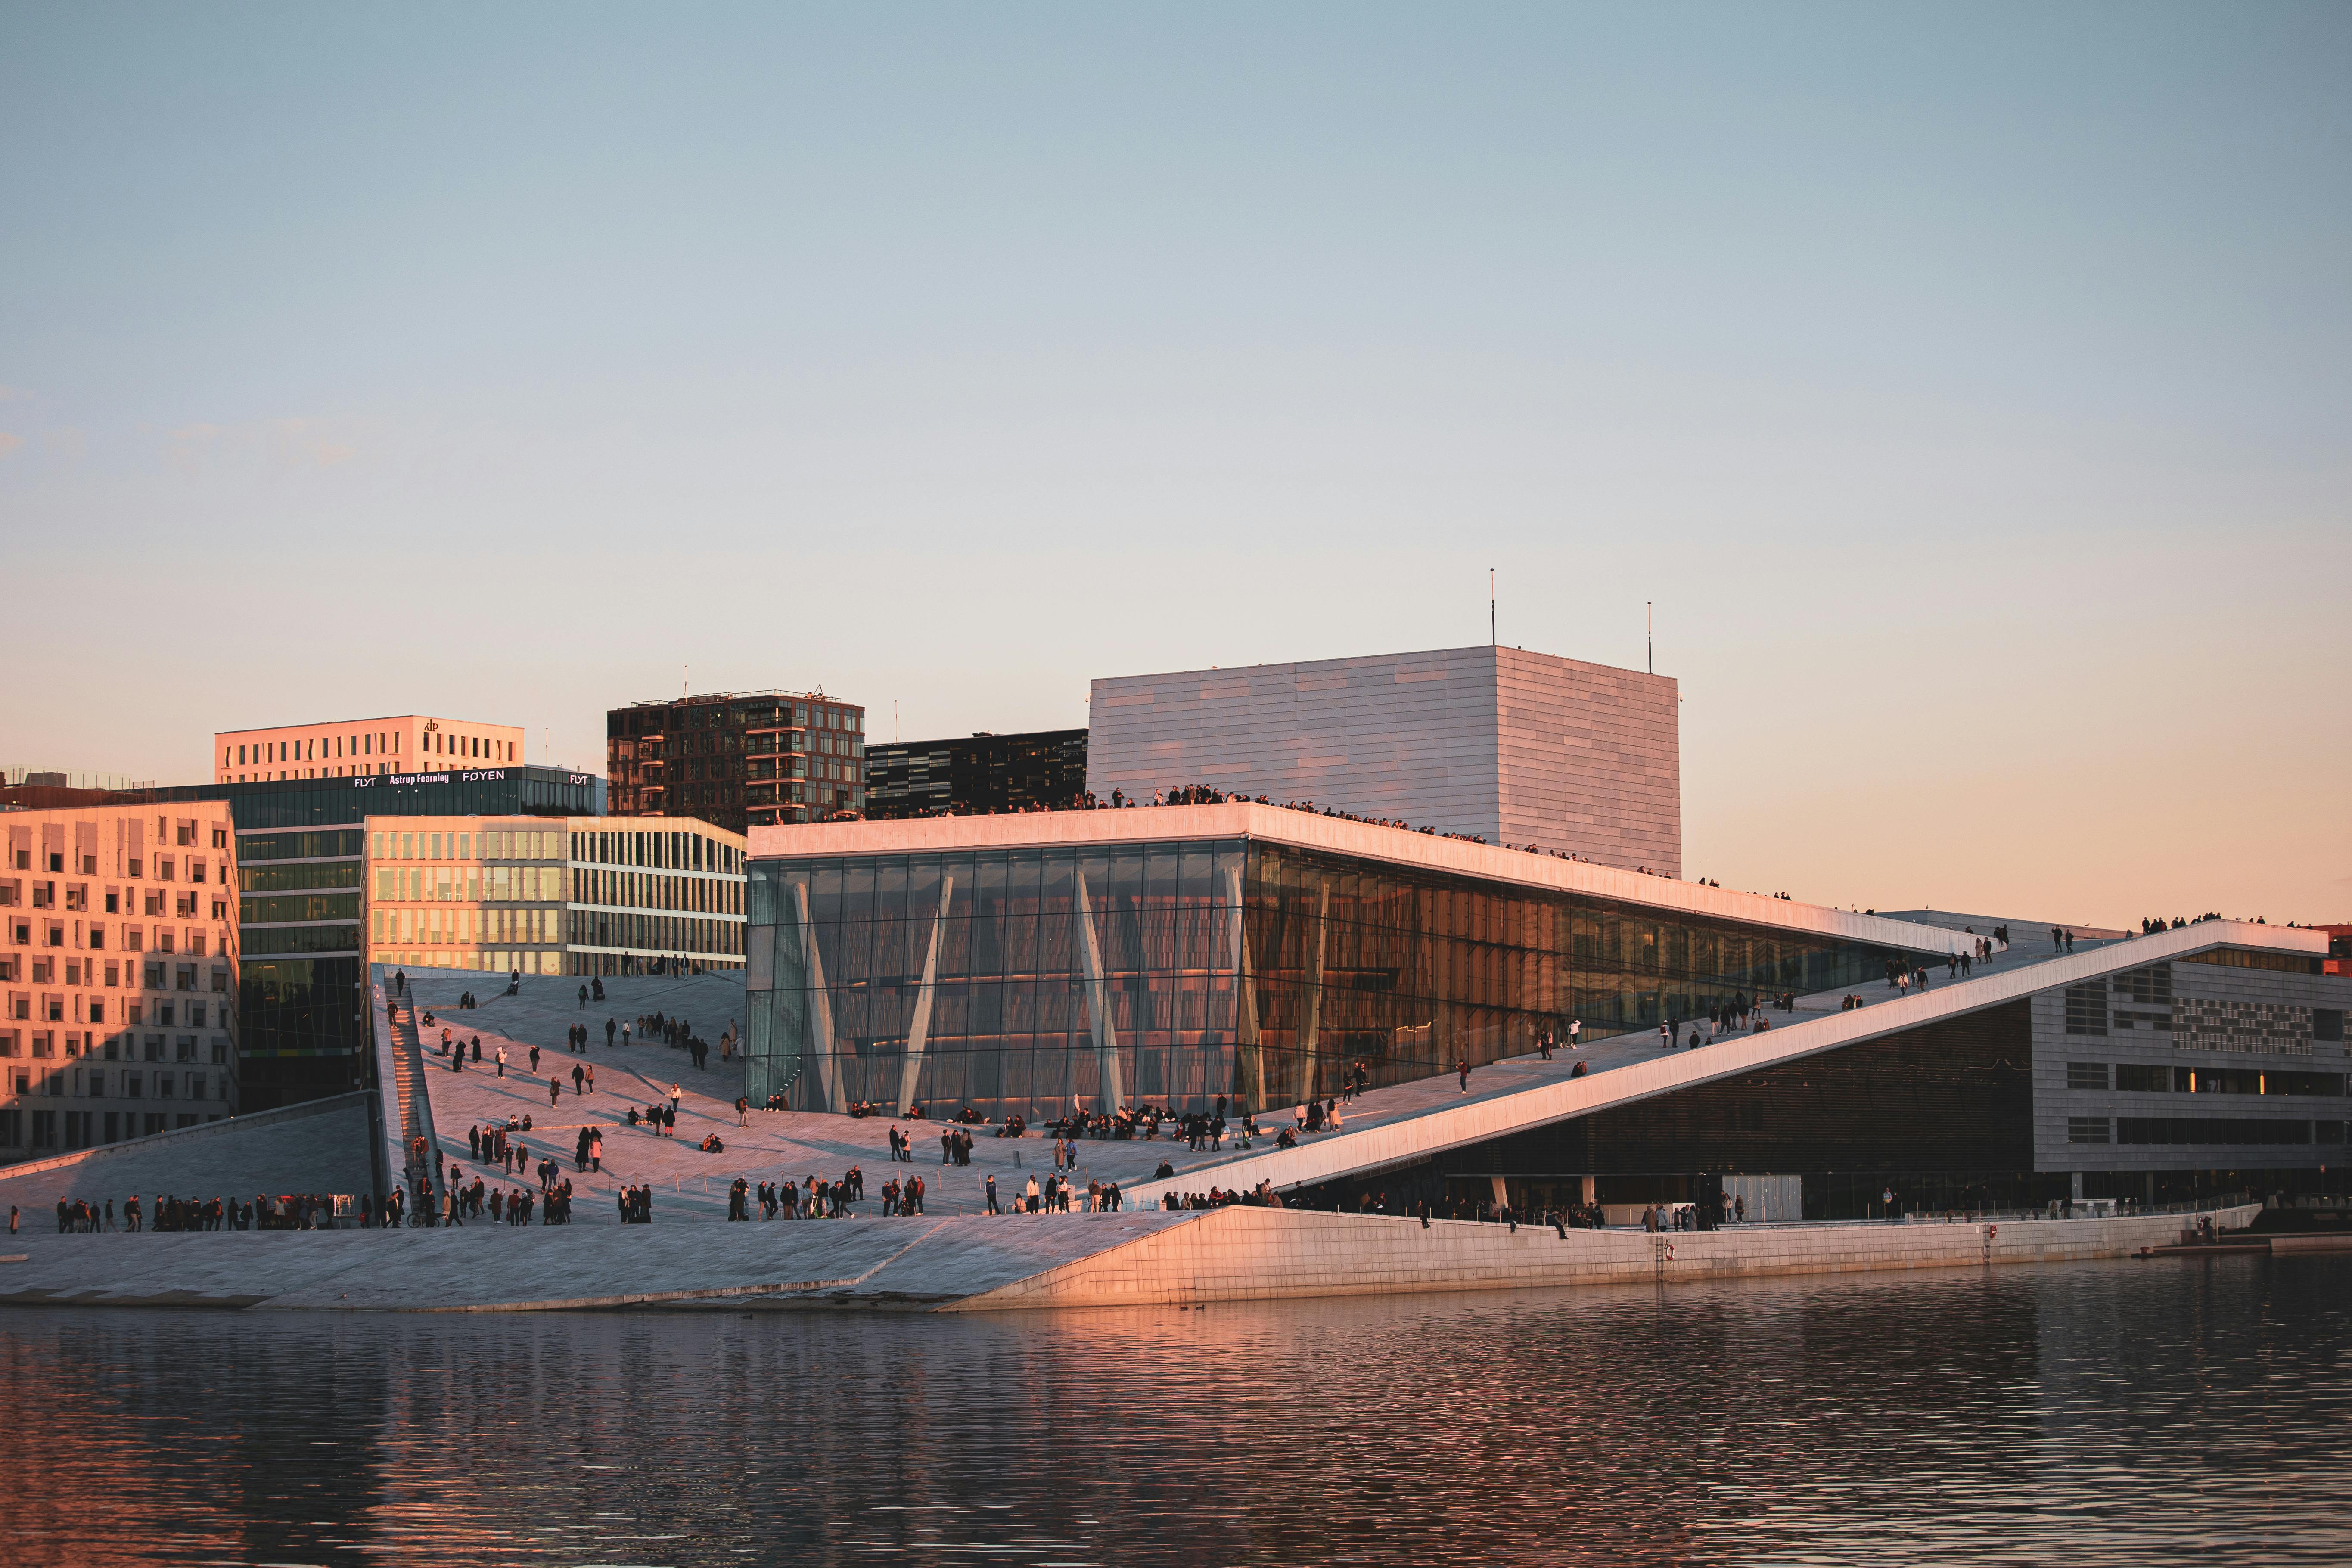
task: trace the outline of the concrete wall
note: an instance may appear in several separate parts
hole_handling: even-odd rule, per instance
[[[2144,1247],[2176,1243],[2186,1222],[2176,1215],[2127,1219],[1751,1227],[1679,1235],[1570,1230],[1564,1240],[1549,1228],[1433,1220],[1427,1229],[1412,1219],[1236,1206],[972,1297],[950,1310],[986,1310],[1058,1307],[1183,1304],[1281,1298],[1615,1284],[1663,1284],[1771,1276],[1966,1267],[2123,1257]],[[2252,1206],[2218,1213],[2217,1223],[2242,1227],[2259,1211]]]
[[[1603,864],[1680,871],[1676,689],[1673,679],[1517,649],[1477,647],[1097,679],[1090,700],[1087,788],[1106,799],[1114,788],[1149,801],[1156,791],[1198,783],[1279,802],[1308,800],[1353,814],[1581,855]]]

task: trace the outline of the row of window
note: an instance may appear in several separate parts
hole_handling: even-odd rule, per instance
[[[399,750],[400,731],[352,732],[240,743],[224,747],[223,768],[252,766],[396,753]]]
[[[0,982],[27,981],[35,984],[57,984],[61,967],[64,985],[79,987],[135,988],[189,991],[200,989],[198,978],[202,966],[191,964],[137,963],[118,961],[35,959],[29,963],[13,956],[0,955]],[[227,969],[215,967],[211,973],[210,990],[222,993],[227,989]]]
[[[2347,1075],[2340,1073],[2269,1070],[2247,1068],[2210,1068],[2125,1063],[2113,1065],[2113,1089],[2125,1092],[2170,1092],[2211,1094],[2344,1096],[2347,1092]],[[2068,1089],[2105,1090],[2110,1088],[2108,1063],[2071,1061],[2066,1064]]]
[[[2341,1043],[2345,1040],[2345,1011],[2278,1002],[2198,996],[2173,996],[2167,982],[2158,997],[2153,985],[2146,988],[2150,1000],[2160,1000],[2171,1006],[2168,1014],[2108,1007],[2108,984],[2096,981],[2068,987],[2063,992],[2063,1027],[2068,1036],[2107,1037],[2111,1033],[2143,1029],[2173,1034],[2175,1048],[2262,1054],[2307,1054],[2311,1042]]]
[[[862,707],[807,699],[790,700],[762,697],[728,701],[661,701],[633,704],[630,708],[608,710],[608,737],[617,740],[623,737],[683,735],[709,730],[758,732],[793,728],[862,733],[864,714]]]
[[[564,832],[544,830],[478,830],[458,832],[372,832],[370,858],[373,860],[551,860],[562,858]]]
[[[93,1066],[34,1073],[8,1068],[0,1082],[13,1096],[89,1099],[227,1100],[232,1097],[229,1074],[131,1068],[106,1068]]]
[[[222,862],[209,874],[207,861],[194,856],[184,858],[187,882],[202,884],[209,880],[226,883],[229,880],[226,862]],[[99,856],[82,855],[75,870],[68,871],[62,853],[48,856],[50,872],[94,878],[99,876]],[[30,907],[57,907],[59,888],[55,881],[38,880],[30,883]],[[15,906],[24,901],[27,887],[22,880],[0,878],[0,906]],[[155,881],[174,882],[184,861],[173,856],[154,857]],[[66,888],[67,907],[87,909],[90,889],[87,884]],[[127,858],[124,875],[132,879],[146,879],[142,858]],[[29,852],[19,851],[18,860],[29,861]],[[30,870],[29,864],[20,864],[15,869]],[[110,900],[119,889],[108,889]]]
[[[697,877],[590,869],[573,872],[572,900],[583,904],[693,913],[741,914],[743,908],[744,880],[716,876]]]
[[[172,953],[175,951],[199,956],[206,952],[209,938],[205,929],[193,926],[176,933],[168,926],[158,925],[151,931],[140,924],[122,923],[116,946],[122,952]],[[41,922],[37,934],[36,921],[13,920],[5,922],[10,944],[24,947],[37,945],[51,949],[68,949],[68,927],[62,921]],[[74,922],[72,948],[102,951],[108,949],[107,928],[103,921]],[[211,919],[225,921],[229,909],[226,899],[211,900]],[[192,904],[180,911],[183,918],[194,917],[196,911]],[[227,951],[225,937],[221,951]],[[152,950],[147,938],[153,938]]]
[[[165,1059],[166,1036],[152,1034],[135,1037],[126,1033],[108,1036],[102,1042],[93,1034],[68,1032],[62,1036],[63,1057],[69,1058],[159,1062]],[[35,1060],[57,1056],[60,1043],[57,1031],[21,1031],[0,1029],[0,1058],[27,1054]],[[180,1035],[171,1040],[172,1059],[187,1063],[198,1060],[200,1046],[196,1036]],[[216,1064],[226,1063],[230,1043],[226,1036],[213,1036],[209,1041],[209,1059]],[[205,1008],[193,1008],[183,1019],[189,1027],[205,1027]],[[163,1027],[175,1026],[168,1005],[161,1016],[148,1021]],[[226,1005],[216,1011],[216,1024],[224,1028],[231,1022]]]
[[[370,935],[373,942],[479,944],[553,942],[561,940],[561,910],[551,907],[520,908],[372,910]]]
[[[688,830],[580,831],[572,835],[572,860],[583,864],[736,875],[744,872],[743,849]]]
[[[12,1022],[67,1023],[137,1027],[152,1023],[160,1026],[207,1026],[207,1013],[215,1015],[224,1027],[228,1020],[228,1004],[146,1002],[122,997],[109,998],[103,994],[76,994],[69,1000],[65,994],[14,991],[5,994],[6,1019]],[[226,991],[225,976],[217,990]],[[0,1055],[14,1053],[0,1047]]]
[[[2102,1117],[2070,1117],[2066,1120],[2069,1144],[2282,1146],[2286,1145],[2341,1145],[2347,1143],[2347,1121],[2337,1120],[2168,1117],[2119,1117],[2113,1119],[2111,1134],[2109,1119]]]
[[[103,892],[99,911],[92,911],[90,888],[87,885],[68,885],[63,890],[62,911],[67,913],[142,914],[147,917],[203,918],[202,911],[207,894],[195,892],[110,889]],[[59,890],[56,884],[35,883],[29,906],[34,910],[60,909]],[[16,906],[20,900],[14,897],[0,897],[0,907]],[[215,900],[215,907],[225,910],[225,900]],[[0,884],[0,893],[12,890],[5,884]]]
[[[382,901],[410,902],[554,902],[565,898],[562,868],[552,866],[498,867],[471,870],[467,868],[423,869],[379,868],[376,877],[375,899]]]
[[[372,910],[370,939],[372,947],[450,947],[466,949],[565,943],[644,952],[739,955],[745,950],[740,922],[704,918],[555,909],[469,910]]]

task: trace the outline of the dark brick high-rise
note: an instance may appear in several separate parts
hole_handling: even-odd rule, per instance
[[[763,692],[700,694],[671,700],[644,701],[607,710],[609,810],[613,816],[687,815],[740,833],[753,826],[821,820],[866,808],[864,708],[819,693]]]

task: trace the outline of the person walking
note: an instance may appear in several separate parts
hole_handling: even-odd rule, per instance
[[[992,1173],[984,1180],[985,1213],[998,1216],[1001,1213],[994,1176]],[[12,1206],[11,1216],[12,1235],[15,1227],[15,1212]]]
[[[497,1049],[495,1058],[497,1078],[503,1079],[507,1061],[507,1051],[501,1044]]]
[[[604,1030],[606,1037],[608,1049],[614,1046],[616,1022],[614,1018],[608,1017],[605,1024]]]
[[[675,1080],[669,1094],[671,1115],[671,1124],[674,1127],[676,1111],[682,1098],[682,1087]]]
[[[588,1150],[592,1172],[601,1173],[601,1160],[603,1142],[600,1130],[595,1130],[591,1132]]]
[[[1465,1058],[1458,1058],[1456,1068],[1459,1082],[1459,1092],[1466,1095],[1468,1080],[1471,1069]]]
[[[739,1119],[739,1128],[748,1126],[748,1098],[740,1095],[735,1104]]]

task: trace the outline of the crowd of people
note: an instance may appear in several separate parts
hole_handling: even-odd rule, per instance
[[[55,1206],[58,1234],[93,1234],[116,1231],[171,1233],[326,1228],[335,1223],[333,1199],[322,1194],[257,1194],[248,1203],[221,1196],[205,1199],[157,1195],[152,1201],[152,1224],[148,1205],[135,1193],[123,1203],[119,1220],[114,1200],[58,1199]],[[9,1234],[17,1234],[23,1220],[17,1205],[9,1208]],[[363,1194],[360,1201],[361,1223],[366,1224],[371,1200]]]

